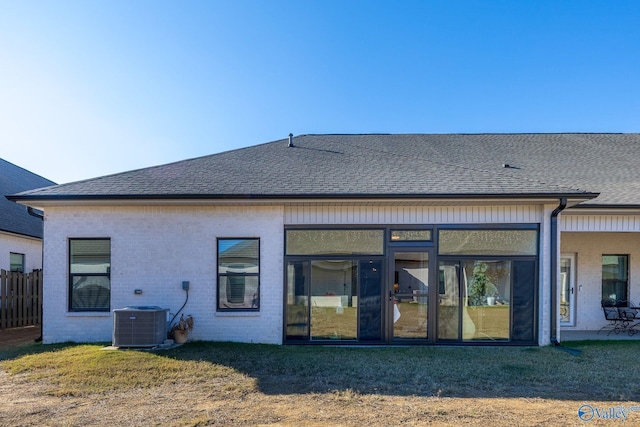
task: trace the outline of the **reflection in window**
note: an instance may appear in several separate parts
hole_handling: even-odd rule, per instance
[[[480,261],[468,260],[461,263],[462,268],[460,273],[460,263],[447,261],[440,262],[439,270],[438,340],[510,340],[511,270],[511,261]]]
[[[219,310],[259,310],[259,239],[218,239],[218,279],[217,306]]]
[[[384,253],[384,230],[287,230],[286,235],[286,255],[341,255],[364,254],[380,255]]]
[[[23,254],[10,252],[10,271],[24,273],[25,263],[25,255]]]
[[[462,320],[463,324],[463,339],[480,340],[508,340],[510,332],[511,273],[511,261],[474,261],[470,260],[463,263],[463,276],[462,281],[466,295]]]
[[[488,255],[493,256],[526,255],[530,256],[537,255],[537,230],[461,230],[448,229],[439,231],[439,253],[442,255]]]
[[[395,252],[394,257],[395,264],[393,291],[394,302],[393,334],[394,338],[411,339],[427,339],[429,263],[427,252]]]
[[[391,241],[431,241],[431,230],[391,230]]]
[[[602,255],[602,300],[610,299],[614,301],[616,306],[620,306],[627,305],[628,293],[628,255]]]
[[[308,289],[311,276],[310,273],[310,261],[288,261],[286,272],[287,276],[286,314],[287,318],[286,329],[286,335],[288,339],[308,339],[309,334],[308,315],[309,317]]]
[[[458,262],[441,261],[439,267],[439,289],[437,315],[438,333],[438,339],[443,340],[459,340],[460,296],[459,266]]]
[[[321,260],[311,262],[311,320],[310,339],[315,340],[338,339],[342,340],[357,339],[357,308],[358,304],[357,287],[357,261]]]
[[[70,279],[69,308],[73,311],[108,311],[110,307],[110,239],[70,239],[69,244],[69,267]]]

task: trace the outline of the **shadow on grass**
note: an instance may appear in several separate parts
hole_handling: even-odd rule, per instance
[[[0,348],[0,361],[12,359],[28,355],[37,354],[64,349],[72,346],[81,345],[76,343],[64,343],[44,345],[40,342],[31,342],[31,343],[14,346],[7,348]]]
[[[640,351],[640,341],[583,341],[573,342],[562,349],[579,350],[567,352],[553,347],[331,347],[317,346],[288,346],[211,342],[193,342],[171,350],[153,351],[155,355],[181,361],[194,361],[228,367],[254,380],[258,391],[271,395],[283,395],[342,392],[379,395],[490,398],[538,398],[583,401],[638,401],[640,397],[640,381],[636,381]],[[33,344],[0,351],[0,360],[16,359],[26,355],[62,350],[85,344],[67,343],[51,345]]]
[[[613,342],[594,341],[590,342],[572,342],[568,352],[549,347],[383,347],[379,348],[257,345],[230,343],[194,342],[168,352],[167,357],[183,360],[204,361],[232,368],[256,380],[260,391],[267,394],[291,394],[351,391],[363,394],[406,395],[453,397],[517,397],[558,399],[583,401],[606,400],[630,401],[640,399],[640,381],[629,381],[637,376],[640,342],[619,341]]]

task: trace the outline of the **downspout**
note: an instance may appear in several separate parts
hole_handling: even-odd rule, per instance
[[[551,342],[554,346],[558,346],[560,344],[556,336],[557,328],[557,279],[558,257],[558,215],[567,207],[567,197],[560,198],[560,203],[557,208],[552,211],[551,216],[550,257],[551,281],[550,279],[551,301],[551,317],[550,321],[551,333]]]

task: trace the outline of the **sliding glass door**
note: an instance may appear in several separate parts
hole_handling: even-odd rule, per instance
[[[396,250],[393,254],[393,273],[392,288],[389,292],[388,305],[387,309],[391,327],[391,340],[429,340],[428,324],[429,320],[429,296],[430,270],[429,266],[430,252],[422,250],[409,251],[403,250]]]

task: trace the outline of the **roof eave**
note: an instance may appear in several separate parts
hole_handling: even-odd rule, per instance
[[[588,214],[610,214],[617,215],[640,214],[640,204],[605,204],[583,203],[572,207],[564,213],[585,215]]]
[[[0,233],[3,233],[8,234],[22,238],[27,238],[32,239],[41,240],[43,239],[42,235],[36,235],[27,233],[19,232],[14,230],[2,229],[0,227]]]
[[[135,195],[131,194],[113,195],[22,195],[5,196],[16,203],[38,208],[49,206],[86,203],[123,202],[148,202],[152,201],[161,202],[177,202],[181,201],[198,202],[210,201],[215,202],[241,202],[262,201],[274,203],[279,201],[283,203],[333,201],[345,202],[352,201],[382,201],[386,202],[395,200],[404,201],[482,201],[499,200],[510,201],[521,200],[541,202],[557,200],[563,198],[567,198],[572,206],[595,198],[600,194],[587,192],[577,193],[565,193],[487,193],[481,194],[475,193],[403,194],[256,194],[159,194]]]

